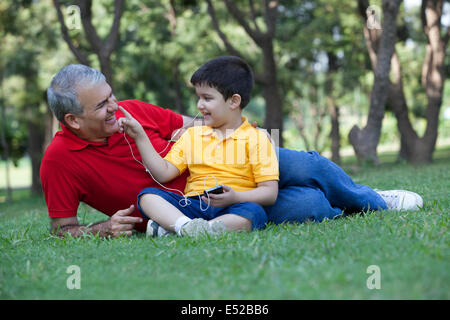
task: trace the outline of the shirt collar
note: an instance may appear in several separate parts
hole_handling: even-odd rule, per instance
[[[79,151],[85,148],[90,145],[97,146],[104,146],[105,144],[106,143],[98,142],[93,142],[85,140],[81,138],[74,134],[71,130],[66,127],[61,123],[60,124],[62,129],[63,130],[59,132],[59,134],[67,139],[66,142],[65,142],[69,150],[75,151]]]
[[[249,124],[247,117],[243,116],[241,116],[242,122],[243,122],[237,129],[233,131],[231,135],[230,135],[225,139],[245,139],[249,136],[244,133],[250,128],[254,128]],[[214,131],[212,127],[208,126],[203,126],[202,129],[201,135],[206,136],[217,136]]]

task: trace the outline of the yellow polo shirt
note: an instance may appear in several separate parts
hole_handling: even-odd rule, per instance
[[[227,133],[225,139],[219,139],[213,128],[206,126],[197,126],[189,128],[172,147],[164,159],[176,166],[181,174],[188,168],[190,172],[185,189],[186,196],[194,196],[217,184],[228,185],[236,191],[246,191],[256,188],[259,182],[274,180],[279,181],[278,160],[273,146],[265,133],[251,126],[246,118],[242,117],[243,123],[240,127]]]

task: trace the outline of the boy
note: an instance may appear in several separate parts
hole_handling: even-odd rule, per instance
[[[278,190],[278,162],[274,149],[265,133],[252,127],[241,113],[243,108],[248,104],[253,86],[253,74],[247,63],[236,57],[226,56],[209,60],[193,74],[191,81],[199,98],[197,107],[203,115],[204,126],[189,128],[171,149],[164,159],[155,151],[141,125],[124,109],[119,107],[126,117],[119,119],[120,132],[124,131],[135,139],[144,163],[156,181],[162,184],[171,180],[189,169],[190,174],[185,189],[185,197],[168,191],[155,188],[144,189],[138,196],[138,207],[144,218],[149,218],[147,233],[153,235],[174,232],[181,236],[196,236],[202,233],[217,234],[226,231],[259,229],[264,227],[268,219],[262,206],[272,205],[276,201]],[[222,194],[203,193],[207,190],[222,184]]]

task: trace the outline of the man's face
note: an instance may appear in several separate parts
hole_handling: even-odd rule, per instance
[[[77,89],[78,97],[79,101],[84,109],[82,114],[76,115],[80,127],[78,131],[78,134],[82,139],[93,142],[105,142],[107,138],[117,131],[119,128],[117,120],[115,116],[115,112],[118,108],[115,97],[110,86],[105,81],[97,85],[89,87],[81,87]]]

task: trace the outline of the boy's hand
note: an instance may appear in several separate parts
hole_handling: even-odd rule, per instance
[[[223,188],[224,192],[221,194],[215,194],[209,193],[210,203],[211,206],[218,207],[226,207],[236,203],[239,202],[238,199],[237,192],[234,191],[231,187],[224,185],[223,184]],[[208,198],[204,195],[200,198],[206,203],[208,203]]]
[[[145,130],[144,132],[143,128],[139,122],[132,117],[130,113],[123,108],[124,107],[119,106],[119,108],[125,116],[126,117],[120,118],[118,120],[119,128],[119,132],[125,132],[131,137],[136,140],[139,136],[145,135]]]

